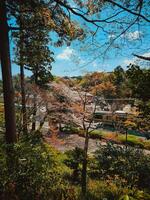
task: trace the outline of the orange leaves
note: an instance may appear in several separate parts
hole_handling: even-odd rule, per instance
[[[80,85],[84,88],[88,89],[89,92],[90,90],[92,94],[95,95],[102,95],[107,98],[111,96],[111,97],[116,95],[116,86],[114,84],[114,78],[113,74],[109,74],[102,72],[93,72],[95,73],[85,75],[81,82],[80,81]]]
[[[44,20],[44,23],[47,27],[48,25],[51,29],[55,28],[56,25],[53,19],[52,20],[52,15],[50,10],[47,8],[42,8],[41,11],[42,16]]]
[[[128,118],[124,123],[124,126],[127,128],[136,128],[136,123],[132,121],[131,122]]]
[[[18,97],[16,98],[20,97],[21,97],[21,96],[20,92],[15,92],[15,97]]]

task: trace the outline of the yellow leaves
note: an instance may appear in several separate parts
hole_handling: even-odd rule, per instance
[[[132,121],[131,122],[128,118],[124,123],[125,127],[128,128],[135,128],[136,127],[136,123]]]

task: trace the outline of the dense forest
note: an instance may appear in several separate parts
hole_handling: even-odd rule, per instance
[[[16,0],[0,0],[0,59],[1,67],[0,96],[0,199],[5,200],[104,200],[150,200],[150,81],[149,54],[143,54],[143,47],[148,53],[147,42],[143,33],[149,30],[150,17],[149,13],[150,1],[139,0],[135,2],[131,0],[70,0],[28,0],[24,1]],[[69,75],[63,76],[53,74],[52,70],[57,59],[55,54],[58,49],[78,43],[75,47],[81,46],[79,52],[84,53],[92,70],[92,62],[87,59],[92,56],[92,60],[101,59],[108,59],[111,53],[115,61],[115,54],[121,54],[124,48],[128,48],[129,53],[139,62],[132,61],[125,66],[119,65],[110,70],[97,70],[76,76]],[[84,67],[79,66],[81,57],[72,58],[77,68]],[[139,40],[140,46],[132,45],[131,38]],[[12,75],[12,70],[14,66],[19,70],[19,74]],[[27,76],[26,71],[30,71],[31,76]],[[130,29],[135,33],[131,34]],[[134,31],[138,28],[139,32]]]

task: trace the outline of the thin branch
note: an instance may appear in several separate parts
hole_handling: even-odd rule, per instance
[[[106,53],[110,47],[111,47],[113,43],[123,35],[135,24],[138,19],[137,17],[128,27],[121,32],[118,36],[114,38],[106,49],[105,52]]]
[[[145,21],[150,22],[150,19],[147,18],[139,12],[138,13],[131,10],[119,4],[118,3],[111,0],[107,0],[107,2],[109,2],[118,7],[124,10],[133,15],[140,17],[145,20]],[[140,11],[142,8],[142,6],[140,6]]]
[[[107,21],[107,20],[112,18],[120,14],[122,11],[121,11],[117,13],[112,16],[109,17],[105,19],[100,20],[98,19],[90,19],[86,17],[82,14],[78,12],[76,12],[74,8],[71,7],[63,2],[62,2],[59,0],[55,0],[55,2],[56,2],[61,6],[62,6],[68,10],[69,10],[74,14],[77,16],[81,17],[83,19],[87,22],[91,23],[97,27],[98,27],[100,26],[96,23],[106,22],[104,23],[111,23]]]
[[[10,26],[7,28],[11,31],[15,30],[16,32],[18,30],[19,32],[20,28],[21,27],[14,27]]]

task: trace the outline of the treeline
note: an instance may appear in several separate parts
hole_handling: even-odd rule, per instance
[[[125,68],[127,69],[124,69],[120,66],[116,67],[113,72],[99,72],[89,73],[84,76],[80,76],[80,77],[76,79],[76,84],[80,85],[85,91],[86,89],[93,94],[98,96],[102,96],[109,99],[114,98],[133,98],[141,100],[144,102],[149,100],[149,94],[150,94],[148,85],[150,84],[150,72],[149,68],[143,68],[137,65],[131,64],[130,65]]]
[[[130,103],[130,99],[135,99],[137,108],[139,108],[139,110],[143,116],[148,116],[150,113],[149,101],[150,97],[150,69],[148,68],[143,68],[139,66],[134,64],[130,64],[130,65],[125,68],[127,69],[125,69],[120,66],[116,67],[113,72],[99,72],[89,73],[83,76],[76,77],[72,77],[70,82],[69,79],[64,78],[64,80],[67,85],[71,87],[75,86],[80,87],[83,91],[87,91],[95,96],[103,97],[105,99],[110,99],[110,101],[114,99],[124,99],[125,102]]]
[[[148,116],[150,113],[150,106],[149,108],[150,100],[149,102],[150,96],[150,69],[148,68],[143,68],[139,66],[134,64],[130,64],[125,71],[121,66],[116,67],[113,72],[95,72],[84,76],[77,81],[77,85],[78,84],[85,90],[87,90],[93,94],[97,96],[100,96],[105,98],[106,99],[114,99],[119,98],[124,99],[128,99],[132,98],[136,100],[137,104],[136,104],[139,109],[139,110],[143,116]]]

